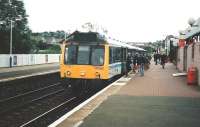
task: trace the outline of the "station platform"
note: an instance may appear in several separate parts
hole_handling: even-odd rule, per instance
[[[131,79],[124,85],[115,85],[108,90],[109,94],[103,93],[102,95],[104,99],[97,99],[81,109],[61,123],[56,127],[199,127],[200,125],[200,90],[199,86],[188,86],[186,82],[186,77],[173,77],[172,74],[178,72],[175,67],[175,66],[168,62],[165,69],[162,69],[161,65],[151,65],[149,70],[145,71],[145,75],[141,78],[138,74],[131,76]],[[100,100],[104,100],[99,103]],[[98,103],[95,105],[95,101]]]
[[[51,63],[47,64],[41,64],[37,65],[21,66],[9,68],[0,68],[0,81],[3,81],[15,79],[15,78],[20,77],[33,75],[37,75],[38,74],[51,72],[55,71],[59,71],[59,63]]]

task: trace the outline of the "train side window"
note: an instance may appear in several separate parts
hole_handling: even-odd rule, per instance
[[[77,64],[83,64],[84,65],[89,64],[90,52],[90,47],[88,46],[79,46],[78,51]]]
[[[115,51],[115,62],[120,62],[121,60],[121,49],[120,48],[116,48]]]
[[[111,46],[109,49],[109,64],[112,64],[114,62],[113,49]]]
[[[92,49],[91,60],[91,64],[94,65],[103,65],[104,63],[104,47],[99,47],[101,46],[97,47],[93,47]]]
[[[122,59],[122,53],[123,53],[121,48],[119,47],[110,47],[109,52],[109,64],[116,63],[116,62],[120,62]]]

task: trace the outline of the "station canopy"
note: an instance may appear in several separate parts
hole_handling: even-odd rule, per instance
[[[183,32],[184,35],[183,35],[179,38],[183,39],[187,39],[195,35],[200,33],[200,18],[198,18],[192,26],[193,27],[189,27],[185,30]]]

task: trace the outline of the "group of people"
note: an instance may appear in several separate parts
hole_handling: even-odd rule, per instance
[[[151,58],[143,54],[136,54],[133,56],[132,57],[129,53],[127,59],[126,63],[126,67],[128,71],[127,72],[131,70],[132,69],[134,73],[138,68],[138,70],[141,76],[144,76],[144,71],[145,65],[148,69],[150,62],[150,60]]]
[[[131,56],[131,54],[128,54],[126,62],[126,67],[127,71],[126,76],[131,69],[134,71],[132,72],[136,72],[137,68],[141,76],[144,76],[144,72],[145,66],[148,70],[151,59],[151,56],[148,56],[143,54],[139,54],[135,53],[137,54]],[[165,64],[167,61],[167,55],[163,53],[162,54],[158,53],[154,53],[154,57],[153,55],[154,59],[155,65],[159,64],[157,63],[161,64],[163,69],[165,68]]]
[[[165,64],[167,60],[167,55],[163,53],[162,54],[156,53],[154,55],[154,61],[156,66],[159,62],[161,64],[163,69],[165,68]]]

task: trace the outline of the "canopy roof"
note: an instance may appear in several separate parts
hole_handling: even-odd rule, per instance
[[[200,18],[198,18],[192,26],[193,27],[188,27],[187,29],[183,31],[183,35],[180,35],[180,38],[183,39],[187,39],[195,35],[200,33]]]

